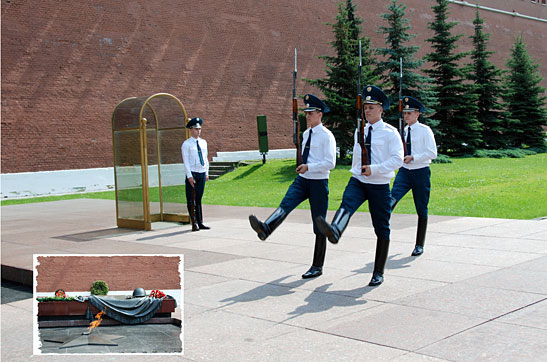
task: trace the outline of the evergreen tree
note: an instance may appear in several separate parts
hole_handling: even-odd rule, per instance
[[[508,117],[512,122],[508,134],[510,138],[509,145],[517,147],[526,146],[544,148],[546,135],[543,127],[547,126],[546,97],[542,95],[546,90],[539,85],[543,78],[537,72],[539,65],[532,62],[521,36],[516,38],[511,51],[511,57],[506,63],[509,69],[509,72],[505,80],[504,100],[508,113]]]
[[[448,21],[448,0],[436,0],[437,4],[433,9],[436,19],[427,26],[434,32],[434,36],[426,40],[432,43],[432,52],[424,58],[431,63],[431,68],[423,70],[434,79],[434,89],[438,98],[435,117],[439,120],[439,130],[442,135],[438,140],[439,149],[441,152],[455,155],[460,154],[472,154],[481,143],[480,124],[477,120],[477,97],[474,91],[474,85],[464,81],[467,75],[457,63],[468,53],[456,53],[456,43],[462,35],[451,36],[450,30],[458,23]]]
[[[331,110],[323,119],[324,124],[333,132],[340,150],[340,156],[342,160],[353,150],[353,139],[352,135],[356,127],[356,103],[359,59],[359,40],[362,44],[362,63],[361,88],[368,84],[373,84],[378,78],[374,76],[373,69],[374,61],[372,57],[370,46],[370,39],[360,36],[363,20],[355,15],[355,6],[351,0],[347,0],[345,4],[339,2],[336,23],[327,23],[332,27],[334,34],[334,39],[331,43],[336,52],[336,56],[319,56],[326,61],[326,79],[305,79],[306,82],[319,88],[325,96],[326,102]]]
[[[416,72],[424,64],[423,60],[415,58],[415,54],[419,50],[419,46],[411,45],[405,45],[416,35],[408,33],[411,28],[408,20],[405,16],[406,5],[398,3],[398,0],[392,0],[387,9],[388,13],[381,14],[381,18],[387,22],[389,26],[379,26],[379,33],[384,34],[386,47],[375,49],[376,54],[382,55],[385,60],[378,62],[377,69],[385,86],[384,91],[390,97],[391,108],[383,113],[383,119],[398,128],[400,114],[398,109],[400,78],[400,59],[402,59],[403,74],[402,81],[402,96],[408,95],[419,99],[428,109],[428,113],[433,112],[437,101],[435,94],[431,86],[432,79]],[[420,116],[420,121],[430,125],[434,131],[439,122],[435,119],[429,118],[425,114]]]
[[[502,93],[501,90],[500,78],[503,72],[488,60],[493,51],[486,51],[489,35],[483,32],[483,20],[479,14],[478,8],[473,22],[475,29],[474,35],[470,37],[473,42],[473,49],[471,53],[472,64],[469,74],[469,78],[476,86],[476,90],[478,97],[478,103],[477,120],[482,124],[482,148],[498,149],[506,145],[504,123],[501,112],[502,107],[498,100]]]

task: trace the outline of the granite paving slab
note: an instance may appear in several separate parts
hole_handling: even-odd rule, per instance
[[[416,233],[416,215],[394,213],[391,218],[392,236],[384,283],[377,287],[368,287],[373,267],[376,239],[368,213],[355,213],[339,245],[328,244],[323,276],[305,281],[300,277],[309,267],[312,260],[314,237],[309,210],[295,209],[267,241],[260,241],[249,225],[248,215],[254,213],[264,220],[275,209],[204,205],[204,220],[212,229],[192,233],[188,224],[157,222],[151,232],[116,228],[114,201],[83,199],[2,207],[2,265],[23,271],[32,269],[32,253],[185,254],[184,357],[147,353],[141,356],[132,354],[100,355],[104,361],[308,361],[352,361],[361,360],[428,361],[539,360],[546,355],[547,305],[547,223],[543,220],[520,220],[430,216],[424,255],[417,257],[410,256]],[[2,360],[29,361],[32,353],[32,298],[23,298],[2,303]],[[151,336],[149,345],[140,347],[153,353],[161,338]],[[96,356],[78,355],[78,361],[97,360]],[[55,361],[74,360],[69,356],[55,355]],[[33,360],[52,360],[38,355]],[[334,213],[331,209],[326,219],[331,220]]]

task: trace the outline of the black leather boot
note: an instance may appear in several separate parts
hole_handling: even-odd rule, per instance
[[[316,235],[315,240],[314,256],[312,265],[308,271],[301,276],[305,279],[317,277],[322,275],[322,269],[324,262],[326,251],[326,237],[323,235]]]
[[[196,217],[198,225],[200,230],[208,230],[211,228],[209,227],[204,225],[203,222],[202,204],[201,203],[196,205],[196,211],[197,217]]]
[[[333,219],[331,224],[327,223],[325,219],[321,216],[318,216],[316,219],[317,226],[322,234],[326,236],[330,243],[337,244],[349,222],[350,218],[350,212],[340,207],[337,211]]]
[[[258,220],[255,215],[250,215],[249,219],[251,226],[258,236],[260,240],[265,240],[284,220],[288,214],[281,208],[277,208],[268,218],[264,223]]]
[[[375,286],[380,285],[383,281],[383,276],[384,270],[388,255],[389,247],[390,240],[386,240],[378,238],[377,241],[375,260],[373,273],[373,277],[369,283],[369,286]]]
[[[187,204],[187,207],[189,212],[191,225],[192,225],[192,231],[199,231],[199,227],[197,222],[196,213],[196,209],[193,204]]]
[[[425,239],[426,232],[427,228],[427,224],[428,218],[426,217],[422,217],[418,216],[418,222],[416,240],[416,244],[414,249],[411,255],[414,256],[418,256],[422,254],[423,254],[423,250]]]

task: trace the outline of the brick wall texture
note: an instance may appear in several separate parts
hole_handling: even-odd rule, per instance
[[[267,115],[270,149],[292,148],[291,112],[293,56],[294,48],[298,48],[298,74],[297,93],[318,92],[300,79],[325,77],[325,66],[319,55],[331,55],[332,30],[325,22],[335,22],[336,0],[266,1],[244,0],[153,0],[95,1],[49,0],[39,1],[1,0],[2,36],[1,157],[3,173],[106,167],[113,165],[111,116],[115,106],[125,98],[149,96],[161,92],[171,93],[182,101],[190,117],[199,116],[204,119],[203,137],[209,141],[210,158],[219,152],[258,149],[256,115]],[[481,10],[490,39],[493,62],[504,68],[515,36],[521,33],[532,57],[539,63],[542,75],[547,74],[547,59],[545,23]],[[426,41],[432,35],[426,24],[433,20],[432,0],[403,0],[413,33],[417,34],[412,43],[421,47],[418,55],[423,56],[431,49]],[[358,15],[364,19],[363,33],[372,39],[372,47],[384,46],[383,36],[375,32],[382,23],[378,15],[386,11],[387,0],[355,0]],[[473,0],[481,5],[547,19],[547,6],[527,0]],[[460,41],[458,51],[470,50],[475,8],[450,3],[450,19],[461,22],[452,31],[466,35]]]
[[[106,282],[110,291],[126,291],[141,287],[145,289],[147,293],[154,289],[181,289],[181,276],[179,272],[180,257],[176,256],[131,256],[41,256],[37,257],[38,264],[36,268],[36,292],[53,292],[60,288],[68,292],[76,292],[89,291],[93,282],[97,280],[102,280]]]

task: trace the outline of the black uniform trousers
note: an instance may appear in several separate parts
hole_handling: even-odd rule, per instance
[[[412,190],[413,197],[416,210],[419,217],[428,217],[428,205],[430,197],[431,183],[430,178],[431,174],[430,167],[428,166],[423,168],[411,170],[401,167],[398,172],[393,185],[391,193],[396,202],[399,202],[406,194],[410,190]]]
[[[345,190],[343,195],[343,199],[340,208],[348,211],[352,215],[364,202],[368,200],[368,205],[375,233],[378,238],[384,240],[390,240],[390,224],[389,224],[391,213],[391,193],[389,188],[389,184],[373,184],[363,183],[354,177],[351,177]]]
[[[317,226],[315,221],[318,216],[326,217],[328,206],[328,196],[329,192],[328,183],[328,179],[315,180],[297,176],[287,191],[279,207],[283,209],[288,214],[293,210],[301,203],[307,199],[309,199],[310,207],[312,216],[314,233],[317,235],[322,235]]]
[[[206,172],[200,173],[196,172],[192,172],[192,175],[195,182],[194,184],[195,192],[195,201],[193,198],[193,188],[190,184],[187,177],[185,180],[185,188],[187,204],[191,204],[194,200],[196,205],[200,205],[204,192],[205,185],[206,179]]]

